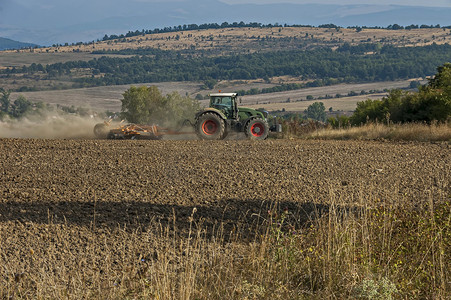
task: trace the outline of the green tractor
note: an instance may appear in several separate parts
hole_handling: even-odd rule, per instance
[[[230,131],[240,132],[244,132],[248,139],[263,140],[267,138],[270,131],[281,132],[281,125],[274,125],[270,127],[267,120],[268,112],[244,107],[238,107],[237,102],[237,93],[215,93],[210,95],[210,103],[209,107],[204,109],[196,114],[196,121],[194,126],[196,133],[200,139],[209,140],[217,140],[224,139]]]

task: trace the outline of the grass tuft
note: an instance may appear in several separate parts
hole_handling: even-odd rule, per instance
[[[368,299],[421,298],[449,299],[450,259],[450,218],[451,206],[448,198],[433,200],[423,206],[405,205],[401,199],[376,199],[370,195],[363,195],[360,204],[352,207],[340,205],[340,195],[331,192],[331,203],[328,207],[307,212],[308,222],[299,223],[300,212],[274,208],[260,216],[261,223],[255,226],[255,239],[246,242],[239,226],[226,235],[222,226],[216,228],[213,235],[208,234],[193,209],[188,235],[178,232],[176,227],[159,223],[132,231],[124,229],[89,228],[60,224],[0,223],[0,262],[0,298],[107,299],[260,299],[351,298]],[[13,226],[20,234],[6,236]]]
[[[388,126],[380,123],[371,123],[358,127],[353,127],[338,129],[334,129],[326,128],[317,130],[304,135],[305,138],[328,139],[335,140],[376,140],[383,139],[397,141],[413,141],[428,142],[451,141],[451,121],[446,124],[442,123],[426,124],[420,123],[398,124],[392,124]]]

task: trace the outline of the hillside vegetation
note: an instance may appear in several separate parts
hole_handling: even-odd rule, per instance
[[[211,79],[235,79],[266,78],[283,75],[297,76],[304,80],[313,79],[347,81],[371,81],[403,79],[432,75],[434,68],[450,59],[451,28],[412,28],[399,30],[368,28],[342,28],[330,26],[321,27],[250,27],[186,30],[150,34],[134,32],[118,36],[105,36],[102,41],[44,48],[0,52],[2,62],[0,66],[3,88],[22,91],[147,82],[204,80]],[[58,61],[52,64],[48,57],[54,57]],[[99,60],[87,55],[98,55]]]
[[[178,51],[142,50],[140,55],[129,57],[104,57],[88,61],[77,61],[44,65],[34,63],[29,66],[7,68],[0,71],[0,75],[6,88],[18,91],[25,91],[45,89],[71,88],[151,82],[180,81],[245,80],[262,78],[269,81],[271,77],[288,76],[297,78],[302,83],[297,88],[329,85],[344,82],[370,82],[425,77],[433,74],[436,67],[451,59],[451,46],[447,44],[418,47],[406,47],[402,48],[390,46],[381,47],[377,44],[367,44],[360,46],[351,46],[346,44],[334,51],[328,48],[320,48],[313,50],[297,50],[221,56],[217,57],[199,57],[192,55],[181,55]]]
[[[383,45],[389,44],[404,47],[451,43],[451,28],[419,28],[398,30],[377,28],[341,28],[332,26],[326,27],[299,26],[293,27],[270,26],[264,27],[217,28],[217,29],[199,27],[199,29],[187,30],[179,29],[175,31],[158,33],[158,31],[148,34],[137,31],[122,35],[105,36],[103,40],[86,43],[59,45],[28,50],[24,49],[19,52],[49,53],[72,52],[115,51],[127,49],[145,49],[150,48],[154,49],[179,51],[186,50],[196,50],[200,53],[205,51],[211,54],[218,55],[281,50],[308,49],[324,46],[331,47],[337,47],[347,43],[354,45],[365,43],[379,43]]]

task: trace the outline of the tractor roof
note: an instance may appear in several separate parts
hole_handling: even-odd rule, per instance
[[[234,97],[238,94],[236,93],[213,93],[208,96],[213,97],[211,96],[215,97]]]

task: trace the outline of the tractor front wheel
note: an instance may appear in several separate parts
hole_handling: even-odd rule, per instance
[[[223,119],[218,115],[214,113],[205,113],[198,117],[195,125],[196,133],[200,139],[207,140],[218,140],[223,138],[225,130],[225,124]]]
[[[269,131],[269,127],[268,123],[264,120],[260,118],[250,120],[246,125],[244,131],[248,139],[261,140],[263,140],[267,138]]]

